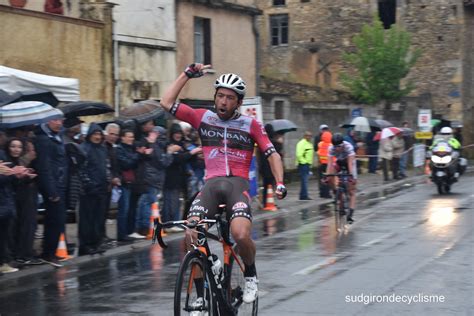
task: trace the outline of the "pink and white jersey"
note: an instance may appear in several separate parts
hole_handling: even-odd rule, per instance
[[[236,176],[248,179],[250,166],[252,158],[255,142],[266,157],[276,152],[263,127],[258,121],[248,116],[240,115],[236,118],[225,121],[221,120],[216,113],[205,109],[194,109],[183,103],[179,104],[177,103],[170,109],[170,113],[180,120],[190,123],[194,128],[198,130],[202,144],[207,174],[206,179],[222,176]]]

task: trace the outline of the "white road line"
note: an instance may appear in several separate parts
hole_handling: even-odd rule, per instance
[[[291,275],[297,275],[307,275],[316,271],[322,269],[335,263],[340,260],[350,256],[350,254],[346,253],[348,254],[342,254],[337,256],[333,256],[328,258],[327,259],[315,264],[303,269],[296,272]]]
[[[394,233],[389,233],[387,234],[380,236],[382,237],[377,238],[365,243],[360,246],[361,248],[368,247],[373,245],[378,244],[385,240],[395,236],[396,235],[398,234]]]

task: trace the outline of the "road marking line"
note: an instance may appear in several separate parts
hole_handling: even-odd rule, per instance
[[[303,269],[296,272],[291,275],[297,275],[307,275],[316,271],[324,268],[328,266],[336,263],[336,262],[348,257],[352,255],[349,254],[342,254],[338,256],[334,256],[327,258],[327,259],[315,264]]]
[[[368,247],[373,245],[378,244],[387,239],[395,236],[396,235],[398,234],[394,233],[389,233],[387,234],[380,236],[382,237],[377,238],[365,243],[360,246],[361,248]]]

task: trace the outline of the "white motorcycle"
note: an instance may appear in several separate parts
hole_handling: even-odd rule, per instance
[[[436,184],[437,188],[439,194],[449,193],[451,189],[451,185],[456,182],[457,182],[460,175],[458,164],[459,162],[459,153],[452,148],[448,143],[444,141],[440,141],[432,148],[430,161],[431,173],[431,180]]]

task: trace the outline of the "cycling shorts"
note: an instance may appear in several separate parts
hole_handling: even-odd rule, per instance
[[[226,217],[228,222],[237,217],[245,217],[251,221],[252,219],[250,204],[251,199],[248,193],[249,185],[248,181],[246,179],[239,177],[227,177],[215,177],[207,180],[201,191],[193,201],[188,213],[187,218],[194,217],[213,219],[218,211],[218,207],[221,203],[226,205]]]

